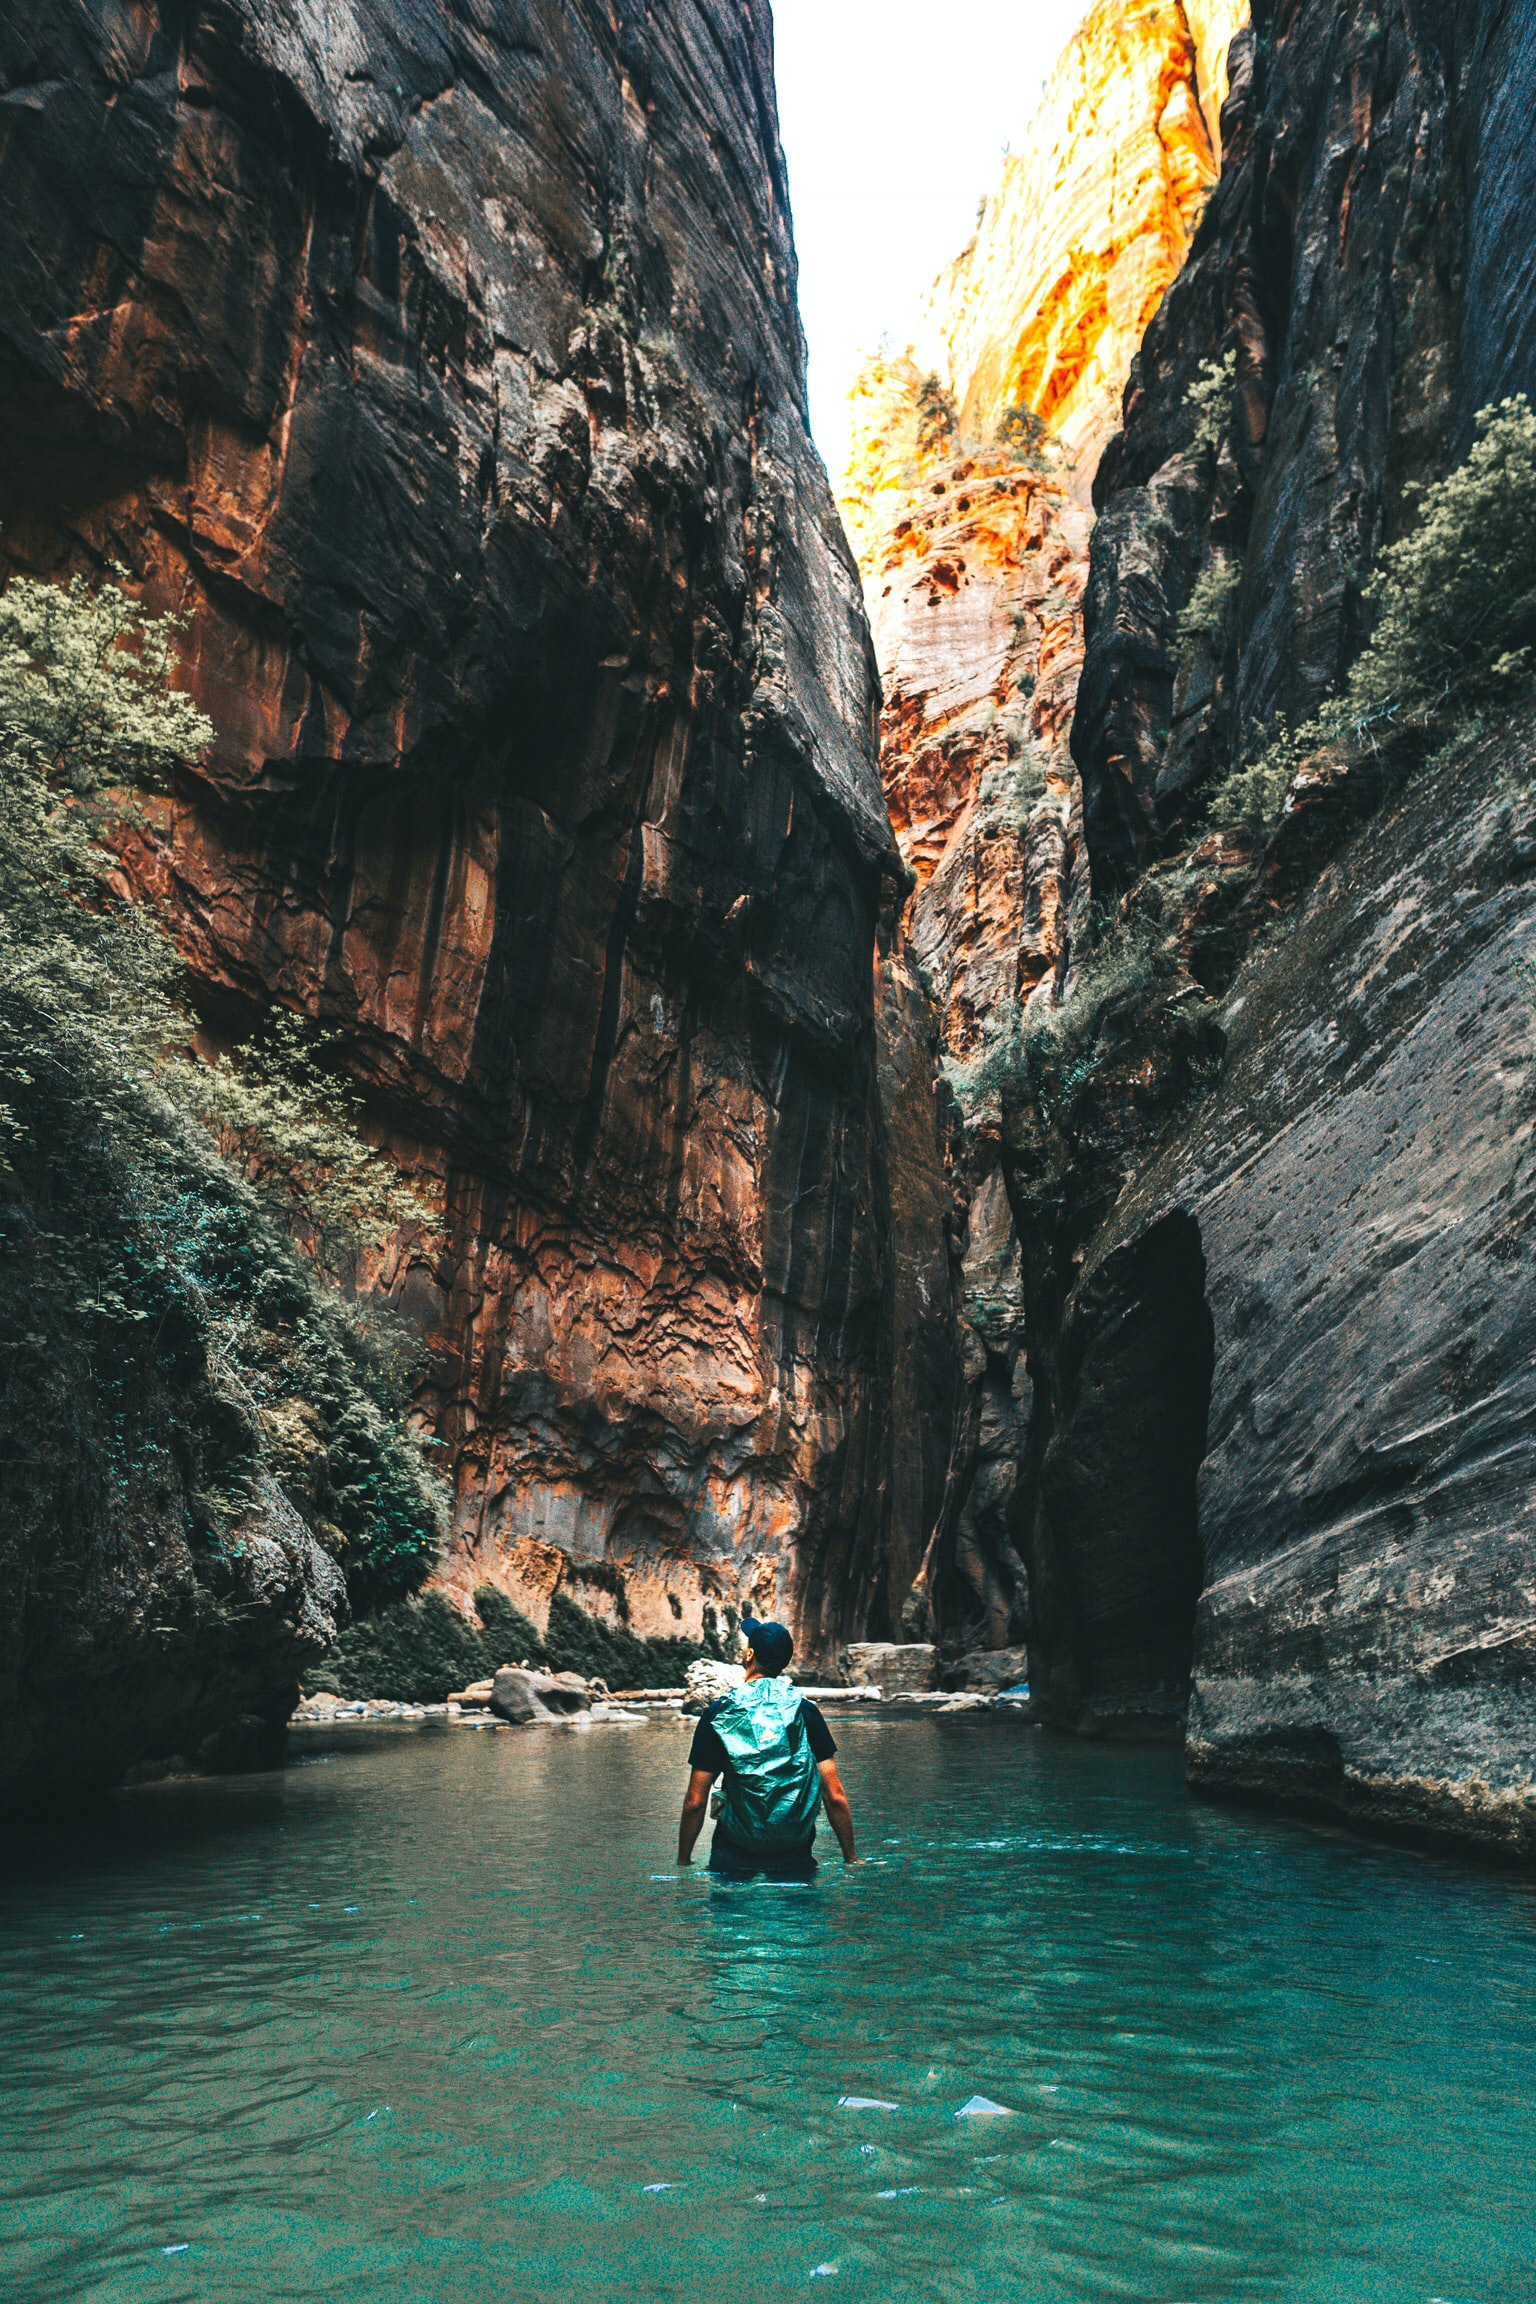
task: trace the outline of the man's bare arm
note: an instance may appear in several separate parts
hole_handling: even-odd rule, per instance
[[[851,1810],[834,1758],[818,1762],[823,1788],[823,1804],[846,1863],[851,1864],[857,1861]]]
[[[677,1861],[680,1866],[691,1863],[693,1850],[706,1817],[709,1793],[716,1771],[695,1768],[691,1772],[680,1817]]]

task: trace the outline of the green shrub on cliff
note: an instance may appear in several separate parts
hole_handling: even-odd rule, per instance
[[[356,1126],[360,1100],[352,1086],[322,1066],[322,1049],[304,1023],[290,1012],[277,1009],[235,1058],[222,1052],[210,1063],[178,1064],[172,1081],[177,1098],[203,1123],[226,1159],[247,1179],[261,1204],[331,1280],[348,1277],[360,1253],[379,1246],[397,1226],[430,1231],[429,1213],[384,1156],[362,1138]]]
[[[1479,412],[1474,443],[1465,462],[1439,483],[1419,489],[1420,517],[1412,531],[1383,550],[1366,594],[1381,611],[1376,631],[1349,678],[1348,701],[1358,714],[1422,709],[1449,695],[1502,697],[1525,685],[1536,671],[1536,413],[1522,394]]]
[[[1180,669],[1188,673],[1203,650],[1218,654],[1225,638],[1229,613],[1241,585],[1241,568],[1221,554],[1215,552],[1202,568],[1186,606],[1178,616],[1176,628],[1180,643]]]
[[[93,594],[78,577],[67,589],[14,578],[0,596],[0,1125],[14,1138],[27,1132],[22,1109],[31,1092],[82,1062],[100,1071],[97,1090],[113,1107],[155,1073],[173,1029],[174,947],[142,908],[113,901],[109,879],[115,862],[101,842],[112,788],[159,781],[175,763],[206,748],[213,729],[184,696],[165,685],[175,658],[172,620],[146,618],[116,585]]]
[[[1383,549],[1365,595],[1379,612],[1376,629],[1352,667],[1342,691],[1298,730],[1278,721],[1255,754],[1218,787],[1208,810],[1213,825],[1242,827],[1261,838],[1279,817],[1297,770],[1309,757],[1326,750],[1346,766],[1383,753],[1404,735],[1443,738],[1470,711],[1516,698],[1536,677],[1536,413],[1522,394],[1479,411],[1471,453],[1447,478],[1417,490],[1421,515],[1411,531]]]
[[[1198,454],[1208,453],[1219,447],[1230,419],[1238,353],[1233,347],[1220,359],[1212,358],[1200,364],[1196,378],[1185,393],[1185,404],[1194,412],[1195,424],[1191,439],[1191,449]]]
[[[1207,808],[1207,820],[1214,829],[1243,831],[1256,843],[1262,842],[1277,821],[1298,769],[1325,739],[1321,723],[1313,722],[1293,731],[1283,715],[1277,715],[1259,752],[1220,783]]]
[[[315,1150],[338,1125],[318,1109],[319,1089],[302,1080],[252,1119],[237,1172],[203,1128],[202,1072],[182,1052],[191,1030],[176,998],[179,957],[157,918],[124,897],[106,832],[137,809],[134,794],[207,746],[211,727],[171,685],[176,623],[146,616],[117,585],[57,587],[14,578],[0,596],[0,1294],[6,1317],[0,1372],[6,1463],[18,1481],[43,1454],[93,1483],[101,1473],[115,1520],[152,1543],[155,1512],[176,1511],[211,1565],[273,1475],[342,1565],[357,1604],[411,1590],[436,1556],[444,1515],[438,1487],[399,1416],[389,1356],[293,1248],[293,1196],[285,1181],[257,1190],[268,1148],[257,1123],[272,1112]],[[79,1436],[29,1431],[43,1371],[57,1390],[63,1374]],[[368,1154],[358,1153],[339,1191],[358,1224],[381,1218]]]
[[[955,442],[957,435],[957,417],[953,399],[935,373],[923,378],[916,395],[917,439],[920,454],[931,456],[943,452]]]
[[[484,1628],[477,1627],[436,1591],[385,1609],[346,1629],[334,1651],[304,1678],[307,1693],[328,1692],[346,1699],[386,1698],[408,1702],[435,1702],[492,1673],[505,1663],[537,1660],[540,1646],[535,1627],[498,1592],[484,1587],[474,1595]]]
[[[999,445],[1006,449],[1015,462],[1029,469],[1043,473],[1050,469],[1055,460],[1056,442],[1044,420],[1022,401],[1010,407],[999,420],[996,429],[996,438]]]
[[[1009,728],[1007,758],[990,763],[981,776],[977,797],[979,835],[984,839],[1001,834],[1021,835],[1047,789],[1045,755],[1029,742],[1020,722]]]
[[[718,1638],[700,1645],[682,1639],[642,1639],[621,1626],[606,1626],[557,1592],[551,1603],[547,1631],[542,1634],[499,1590],[485,1585],[474,1592],[477,1627],[437,1591],[386,1609],[345,1631],[333,1652],[305,1678],[309,1693],[326,1691],[348,1699],[388,1698],[411,1702],[435,1702],[513,1662],[603,1679],[610,1688],[681,1685],[688,1665],[703,1656],[724,1653]]]

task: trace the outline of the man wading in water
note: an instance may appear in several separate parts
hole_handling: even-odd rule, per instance
[[[731,1879],[808,1880],[817,1870],[813,1841],[817,1811],[823,1804],[847,1864],[856,1861],[852,1816],[835,1762],[835,1744],[820,1710],[782,1677],[792,1657],[792,1636],[781,1623],[744,1618],[746,1684],[711,1703],[701,1717],[690,1748],[690,1777],[679,1826],[678,1863],[688,1865],[705,1817],[711,1784],[723,1775],[720,1809],[708,1861],[711,1873]]]

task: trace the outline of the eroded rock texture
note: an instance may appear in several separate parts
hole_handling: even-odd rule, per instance
[[[1037,1257],[1030,1535],[1036,1677],[1056,1718],[1096,1726],[1146,1713],[1176,1722],[1188,1662],[1190,1764],[1197,1781],[1536,1853],[1536,1575],[1526,1299],[1530,1022],[1516,970],[1530,939],[1529,843],[1517,837],[1531,750],[1527,712],[1449,766],[1432,761],[1363,828],[1312,802],[1293,810],[1258,917],[1300,900],[1295,920],[1251,955],[1219,1008],[1226,1058],[1215,1088],[1179,1109],[1126,1054],[1120,1122],[1101,1098]],[[1379,546],[1411,522],[1410,481],[1443,472],[1465,452],[1476,407],[1536,383],[1529,252],[1536,166],[1512,127],[1536,94],[1529,11],[1483,7],[1263,6],[1234,53],[1223,172],[1186,267],[1150,329],[1126,396],[1124,431],[1102,461],[1075,734],[1094,887],[1109,895],[1198,834],[1204,798],[1278,713],[1299,723],[1340,680],[1369,628],[1363,588]],[[1233,376],[1208,429],[1189,389],[1224,360]],[[1242,956],[1209,943],[1210,987],[1220,993]]]
[[[227,0],[199,8],[42,0],[0,32],[0,350],[7,550],[48,572],[121,557],[190,618],[190,681],[221,732],[206,773],[182,792],[137,869],[172,902],[211,1033],[239,1033],[274,995],[340,1035],[376,1127],[444,1210],[449,1247],[431,1264],[404,1246],[385,1278],[435,1346],[427,1409],[460,1498],[449,1585],[499,1584],[538,1621],[555,1587],[643,1632],[701,1631],[707,1609],[748,1602],[796,1618],[807,1642],[888,1626],[923,1535],[891,1530],[886,1169],[874,1094],[870,954],[889,833],[874,760],[874,680],[856,584],[804,423],[792,252],[764,5],[647,6]]]
[[[1165,1451],[1175,1421],[1201,1428],[1197,1531],[1204,1578],[1159,1576],[1159,1592],[1195,1640],[1188,1755],[1198,1782],[1315,1801],[1357,1817],[1446,1829],[1536,1856],[1536,1350],[1530,1285],[1535,1040],[1522,975],[1532,947],[1529,859],[1510,835],[1508,789],[1536,766],[1528,726],[1479,747],[1452,772],[1422,777],[1327,867],[1275,953],[1244,976],[1226,1012],[1229,1054],[1220,1087],[1131,1186],[1090,1251],[1072,1303],[1071,1329],[1116,1339],[1095,1384],[1096,1425],[1075,1401],[1066,1420],[1086,1476],[1065,1475],[1056,1522],[1077,1575],[1101,1556],[1119,1603],[1195,1529],[1194,1496],[1180,1497]],[[1214,1356],[1181,1369],[1170,1346],[1146,1369],[1128,1362],[1124,1340],[1142,1323],[1205,1320]],[[1185,1241],[1182,1287],[1199,1308],[1180,1314],[1178,1280],[1130,1276],[1172,1231]],[[1118,1528],[1103,1499],[1158,1474],[1142,1509]],[[1113,1682],[1114,1625],[1086,1631],[1097,1683]],[[1148,1629],[1139,1609],[1134,1648],[1145,1673]]]
[[[948,1631],[965,1624],[995,1646],[1020,1636],[1027,1590],[1008,1524],[1027,1407],[1019,1249],[999,1166],[999,1116],[993,1071],[1033,999],[1055,997],[1067,954],[1069,918],[1085,894],[1076,781],[1065,744],[1080,658],[1087,519],[1057,481],[1002,448],[973,448],[949,436],[909,451],[919,481],[868,567],[867,589],[884,686],[880,744],[894,831],[914,882],[891,933],[887,969],[906,969],[927,1003],[933,1056],[945,1080],[941,1126],[960,1321],[960,1385],[952,1445],[928,1549],[926,1591],[936,1623]],[[917,372],[905,363],[890,379],[911,405]]]
[[[963,1379],[924,1579],[938,1628],[1000,1648],[1023,1638],[1029,1598],[1013,1520],[1030,1416],[1020,1244],[1001,1175],[998,1070],[1026,1015],[1057,1000],[1088,898],[1076,772],[1067,747],[1080,663],[1092,472],[1146,324],[1179,267],[1214,176],[1226,40],[1242,12],[1228,0],[1203,8],[1162,0],[1093,7],[1066,47],[1018,153],[1008,159],[971,244],[935,282],[907,353],[870,359],[854,382],[851,455],[838,497],[862,571],[883,686],[880,763],[895,836],[914,882],[886,941],[887,967],[915,982],[930,1005],[933,1046],[949,1083],[943,1132]]]

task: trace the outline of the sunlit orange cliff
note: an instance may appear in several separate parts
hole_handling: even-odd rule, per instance
[[[1008,154],[970,242],[934,281],[905,350],[869,357],[851,383],[851,448],[837,498],[862,574],[883,689],[880,765],[896,841],[914,879],[900,927],[906,955],[936,1005],[940,1054],[959,1106],[952,1156],[966,1226],[962,1257],[971,1443],[953,1458],[943,1552],[995,1640],[1021,1631],[1025,1593],[1005,1528],[1023,1419],[1018,1247],[1002,1187],[988,1055],[1011,1035],[1024,1004],[1059,993],[1074,909],[1086,903],[1077,781],[1067,747],[1080,664],[1092,478],[1145,328],[1181,264],[1219,166],[1219,121],[1229,40],[1247,14],[1237,0],[1184,6],[1178,0],[1100,0],[1065,47],[1020,149]]]

